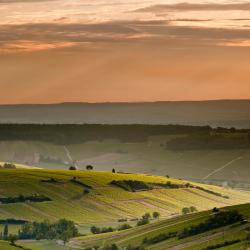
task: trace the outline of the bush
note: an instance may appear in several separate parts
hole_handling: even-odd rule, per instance
[[[202,249],[203,250],[212,250],[217,249],[228,246],[241,242],[241,240],[237,239],[239,240],[226,241],[222,243],[217,243],[219,244],[209,246]]]
[[[5,204],[16,203],[30,202],[40,202],[51,201],[51,199],[43,195],[37,195],[25,196],[21,194],[19,196],[15,197],[6,197],[0,198],[0,203]]]
[[[164,241],[177,236],[177,232],[172,232],[168,233],[162,233],[154,237],[150,238],[145,237],[143,240],[143,244],[155,244],[159,242]]]
[[[69,170],[77,170],[77,167],[73,166],[71,166],[70,165]]]
[[[110,232],[116,231],[111,227],[107,227],[99,228],[95,226],[92,226],[90,230],[93,234],[98,234]]]
[[[190,213],[190,209],[188,207],[184,207],[182,210],[182,214],[185,215],[189,213]]]
[[[118,222],[127,222],[129,220],[125,218],[121,218],[123,219],[118,219]]]
[[[133,227],[128,224],[124,224],[118,227],[118,231],[120,231],[132,228]]]
[[[120,180],[118,181],[114,180],[109,183],[112,185],[114,185],[123,189],[127,191],[133,192],[146,190],[150,190],[153,188],[150,185],[142,181],[128,180]]]
[[[191,226],[190,228],[184,228],[182,232],[178,235],[180,239],[188,237],[194,235],[218,228],[229,225],[234,224],[234,223],[243,221],[243,216],[237,211],[224,211],[215,214],[204,222],[199,224],[195,226]]]
[[[149,224],[149,219],[145,218],[140,219],[137,223],[137,226],[141,226],[144,225]]]
[[[160,213],[158,212],[153,212],[153,218],[156,219],[160,217]]]

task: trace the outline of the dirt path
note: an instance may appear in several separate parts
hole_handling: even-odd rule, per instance
[[[63,147],[70,162],[73,163],[74,162],[70,152],[68,148],[65,146],[63,146]]]
[[[239,157],[238,157],[230,161],[224,165],[213,171],[203,178],[202,180],[205,180],[209,178],[209,177],[222,170],[229,166],[235,162],[242,159],[243,157],[241,156]]]

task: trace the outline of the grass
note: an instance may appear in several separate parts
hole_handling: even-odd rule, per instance
[[[57,244],[56,241],[46,240],[38,240],[40,241],[32,240],[28,240],[26,241],[18,241],[18,244],[29,249],[32,248],[32,250],[70,250],[70,248],[69,247]]]
[[[28,202],[24,203],[6,204],[0,204],[0,219],[14,218],[32,221],[46,219],[53,221],[62,218],[70,219],[78,223],[114,222],[121,218],[126,218],[129,220],[139,217],[146,212],[159,211],[163,217],[168,217],[179,214],[182,208],[186,206],[196,206],[199,211],[209,209],[215,206],[219,207],[223,206],[243,203],[249,200],[250,194],[223,188],[206,185],[200,185],[206,188],[231,197],[227,199],[210,194],[201,190],[181,188],[182,189],[157,189],[140,192],[129,192],[109,184],[113,180],[136,180],[151,183],[165,183],[168,181],[179,184],[185,184],[186,181],[157,176],[152,176],[140,174],[124,174],[105,172],[53,170],[13,169],[0,169],[0,197],[6,197],[17,196],[21,194],[26,196],[35,194],[44,195],[52,200],[47,202],[37,203]],[[92,187],[89,194],[84,194],[82,186],[70,181],[73,177],[77,177],[81,182]],[[41,180],[49,180],[51,177],[59,181],[55,183],[43,182]]]
[[[80,237],[76,238],[71,241],[71,246],[79,247],[83,250],[85,247],[98,246],[114,243],[123,248],[131,244],[135,246],[141,245],[144,238],[146,237],[150,238],[158,235],[162,233],[179,232],[185,228],[194,225],[196,225],[204,221],[211,216],[211,211],[204,211],[206,212],[201,212],[156,222],[145,226],[137,227],[121,232],[114,232],[105,234]],[[227,246],[220,249],[239,249],[237,248],[232,248],[237,246],[240,249],[246,249],[246,241],[245,241],[250,223],[246,224],[237,224],[213,230],[200,234],[182,239],[178,239],[177,237],[173,238],[151,245],[145,245],[146,249],[155,250],[175,249],[196,250],[201,250],[206,247],[227,241],[239,239],[241,242],[234,244],[236,246]],[[250,204],[236,206],[223,208],[225,210],[237,210],[249,219]]]

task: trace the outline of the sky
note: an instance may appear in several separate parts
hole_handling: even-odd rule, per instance
[[[30,103],[85,102],[125,102],[223,99],[250,99],[250,0],[236,0],[232,1],[216,0],[199,1],[195,0],[162,0],[0,0],[0,104]]]

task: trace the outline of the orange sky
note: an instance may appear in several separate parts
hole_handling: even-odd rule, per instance
[[[184,3],[176,0],[170,1],[164,5],[165,1],[158,0],[154,1],[121,1],[120,5],[108,0],[99,1],[72,2],[68,0],[33,0],[31,5],[29,0],[0,0],[0,103],[49,103],[73,101],[91,102],[180,100],[229,99],[250,99],[250,76],[249,72],[250,58],[250,20],[250,2],[226,1],[209,2],[191,1]]]

